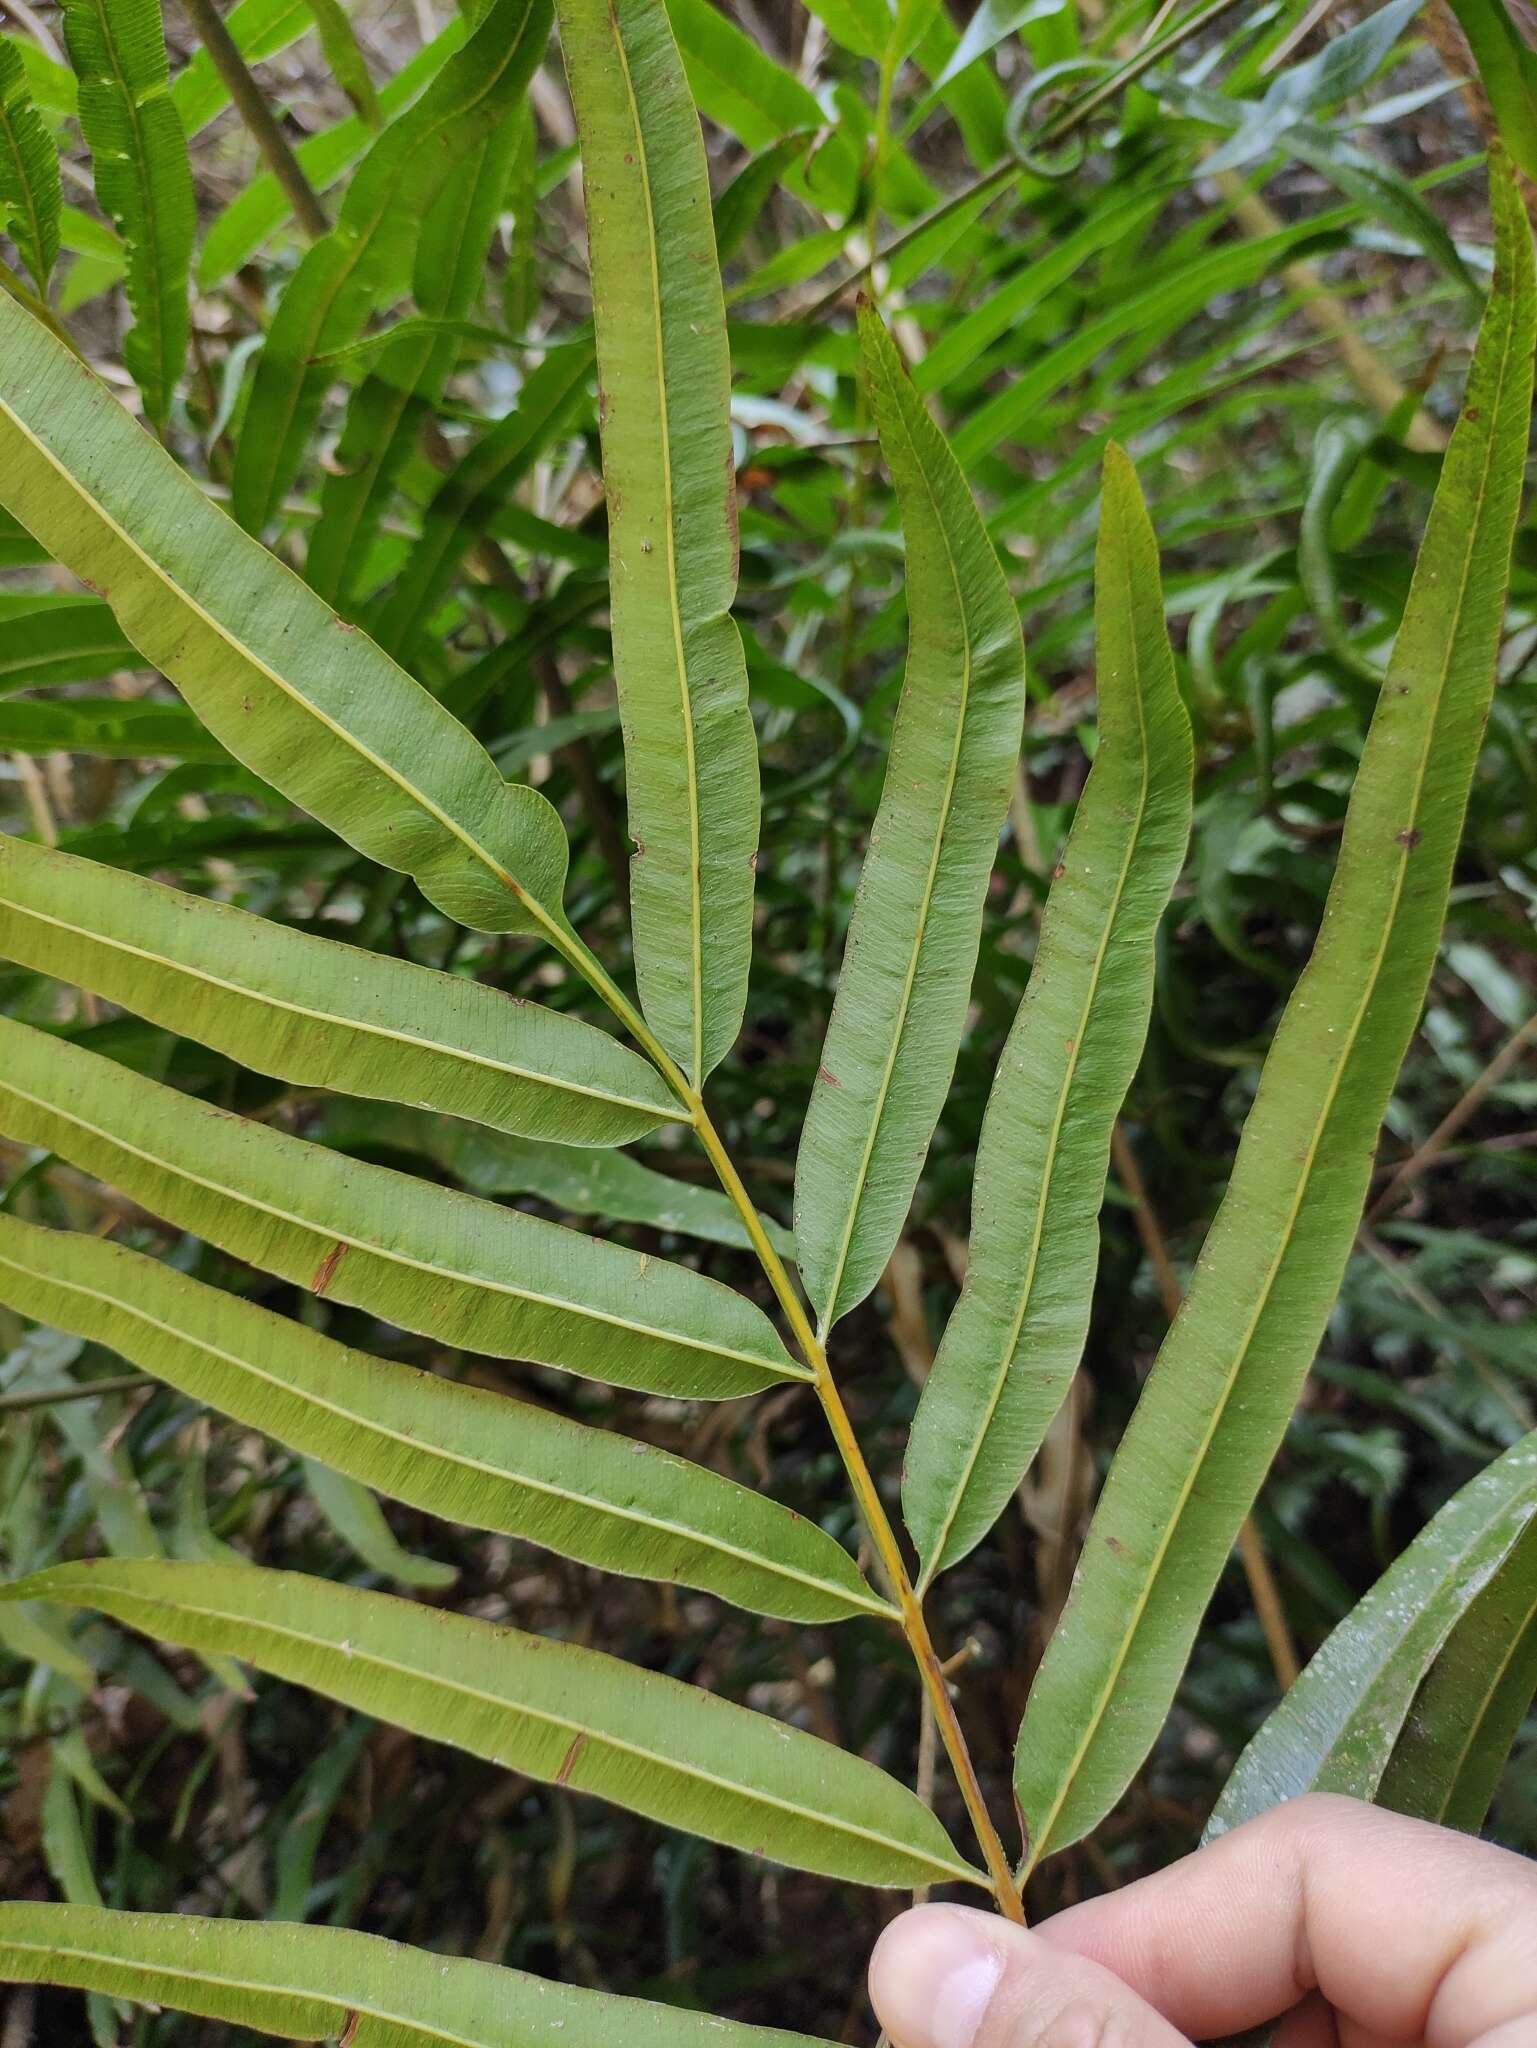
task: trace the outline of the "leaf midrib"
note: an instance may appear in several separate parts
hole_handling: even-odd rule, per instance
[[[1141,783],[1133,824],[1093,964],[1088,991],[1081,1006],[1072,1049],[1054,1110],[1045,1167],[1018,1304],[979,1428],[972,1435],[964,1470],[954,1489],[946,1516],[932,1550],[932,1562],[920,1581],[920,1590],[943,1566],[946,1545],[996,1416],[1033,1292],[1050,1193],[1060,1149],[1060,1136],[1082,1053],[1088,1023],[1145,819],[1151,787],[1151,769],[1141,667],[1133,630],[1130,636],[1134,695],[1141,746]],[[1128,617],[1133,605],[1129,558],[1124,565]]]
[[[81,1587],[90,1606],[89,1585],[104,1585],[122,1598],[217,1623],[238,1622],[260,1634],[276,1636],[321,1653],[329,1652],[348,1665],[360,1663],[401,1678],[439,1688],[511,1715],[522,1716],[575,1735],[583,1735],[600,1748],[619,1752],[664,1773],[671,1772],[721,1793],[786,1814],[797,1820],[898,1853],[943,1874],[951,1881],[978,1881],[977,1873],[960,1859],[950,1862],[878,1829],[829,1816],[819,1808],[798,1805],[779,1795],[763,1792],[553,1711],[516,1701],[443,1674],[428,1672],[375,1651],[353,1647],[343,1650],[338,1644],[265,1617],[233,1614],[177,1596],[144,1592],[112,1584],[110,1575],[93,1566]],[[597,1788],[572,1785],[572,1789],[621,1804],[625,1802]],[[789,1725],[763,1717],[765,1726],[784,1730]],[[834,1748],[835,1756],[851,1754]]]
[[[334,499],[327,539],[339,534],[333,586],[344,601],[353,587],[355,558],[379,475],[384,467],[430,360],[433,343],[427,341],[415,350],[419,366],[386,387],[393,403],[388,429],[376,420],[369,451],[363,463],[347,469],[338,479],[350,488],[338,509]],[[324,524],[324,511],[312,531],[310,546],[312,552]],[[357,398],[376,380],[372,376],[358,389]],[[307,572],[312,569],[309,552],[304,560]]]
[[[852,1184],[846,1218],[818,1332],[823,1341],[839,1312],[839,1298],[896,1063],[906,1031],[915,984],[952,811],[970,701],[974,658],[973,639],[957,564],[939,500],[923,464],[916,441],[904,413],[898,391],[892,413],[908,447],[914,470],[931,505],[936,534],[951,578],[964,647],[955,733],[917,924],[905,972],[895,1021],[858,1168]],[[880,357],[871,352],[872,369],[890,381]]]
[[[780,1560],[743,1549],[694,1526],[643,1513],[595,1495],[579,1493],[539,1477],[523,1474],[432,1442],[344,1406],[229,1351],[181,1325],[164,1320],[132,1301],[74,1280],[24,1266],[0,1251],[0,1265],[31,1279],[112,1308],[235,1369],[343,1421],[424,1456],[608,1516],[679,1537],[764,1572],[790,1580],[886,1618],[894,1611],[877,1597],[804,1572]]]
[[[99,943],[174,974],[182,974],[240,998],[314,1022],[325,1023],[433,1053],[449,1060],[462,1060],[500,1074],[657,1116],[660,1120],[688,1121],[685,1112],[671,1105],[634,1099],[421,1035],[376,1024],[341,1013],[312,1008],[217,975],[197,965],[172,958],[18,902],[0,891],[0,907],[94,943]]]
[[[1087,1717],[1057,1797],[1028,1847],[1031,1863],[1038,1861],[1050,1842],[1051,1833],[1103,1722],[1106,1708],[1128,1660],[1143,1617],[1231,1399],[1278,1274],[1284,1263],[1316,1159],[1392,940],[1413,848],[1400,849],[1393,880],[1391,905],[1368,976],[1307,1147],[1292,1200],[1271,1261],[1195,1458],[1190,1462],[1173,1510],[1137,1592],[1112,1665]],[[1436,709],[1426,722],[1424,743],[1416,765],[1410,818],[1418,817],[1441,706],[1466,605],[1475,552],[1473,541],[1481,526],[1499,439],[1495,423],[1490,424],[1473,512],[1465,528],[1468,535],[1436,699]],[[1516,324],[1513,318],[1507,322],[1499,368],[1492,381],[1502,397]]]
[[[14,1096],[173,1177],[194,1184],[240,1208],[252,1209],[326,1240],[409,1269],[523,1301],[715,1357],[743,1363],[787,1379],[810,1380],[812,1374],[785,1355],[784,1365],[685,1333],[652,1326],[555,1295],[544,1294],[503,1281],[434,1264],[300,1216],[162,1158],[46,1098],[36,1097],[8,1076],[0,1080],[0,1098]],[[487,1204],[498,1215],[518,1214]]]

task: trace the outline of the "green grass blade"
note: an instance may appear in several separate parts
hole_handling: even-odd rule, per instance
[[[57,150],[33,100],[25,67],[13,45],[0,39],[0,223],[21,254],[40,294],[45,294],[59,249],[62,193]]]
[[[1072,233],[1055,240],[1035,258],[1022,263],[1011,278],[958,319],[947,317],[931,348],[914,371],[914,381],[923,393],[941,392],[971,369],[978,359],[1010,333],[1020,329],[1053,294],[1072,282],[1096,255],[1151,226],[1168,197],[1161,188],[1152,192],[1138,191],[1096,210]]]
[[[381,1111],[375,1103],[342,1104],[329,1108],[319,1134],[340,1149],[367,1154],[377,1151],[413,1153],[428,1159],[472,1192],[491,1197],[534,1195],[568,1215],[593,1215],[747,1250],[753,1243],[733,1202],[721,1192],[656,1170],[628,1152],[612,1149],[580,1149],[564,1142],[543,1142],[408,1108]],[[770,1217],[759,1214],[763,1230],[781,1256],[794,1260],[794,1237]]]
[[[1113,1125],[1139,1060],[1151,1009],[1156,934],[1187,847],[1192,807],[1193,745],[1168,640],[1155,539],[1132,466],[1114,445],[1107,456],[1099,531],[1096,610],[1099,746],[1046,907],[1029,986],[1000,1061],[978,1147],[967,1277],[920,1400],[905,1461],[903,1507],[929,1579],[967,1553],[990,1528],[1032,1461],[1076,1369],[1087,1331],[1098,1253],[1098,1231]]]
[[[459,1572],[452,1566],[411,1553],[398,1541],[373,1493],[360,1480],[308,1456],[303,1461],[307,1491],[331,1529],[374,1574],[400,1584],[428,1590],[441,1590],[455,1583]]]
[[[218,1109],[24,1025],[0,1018],[0,1126],[21,1142],[42,1145],[122,1189],[149,1210],[280,1277],[440,1341],[681,1397],[726,1398],[801,1374],[760,1311],[733,1291],[682,1266],[642,1255],[538,1218],[356,1160]]]
[[[1064,1619],[1040,1669],[1019,1734],[1015,1782],[1034,1858],[1083,1835],[1119,1798],[1161,1727],[1208,1600],[1284,1431],[1339,1287],[1366,1193],[1379,1126],[1424,998],[1492,688],[1529,428],[1535,324],[1531,229],[1504,163],[1494,167],[1498,273],[1399,632],[1358,773],[1319,939],[1278,1027],[1229,1182],[1186,1296],[1111,1468]]]
[[[224,22],[240,54],[249,65],[279,53],[308,32],[313,24],[307,0],[237,0]],[[173,80],[170,93],[189,140],[207,126],[229,103],[229,91],[206,49],[199,46]]]
[[[558,920],[567,859],[564,829],[549,802],[528,786],[508,787],[480,746],[441,705],[234,523],[143,433],[86,367],[14,302],[0,294],[0,500],[62,562],[109,600],[128,639],[179,688],[203,724],[231,753],[369,857],[414,876],[430,899],[454,919],[489,930],[547,929]]]
[[[583,2048],[827,2048],[804,2036],[716,2019],[707,2014],[552,1982],[482,1962],[411,1948],[353,1929],[127,1912],[18,1901],[0,1904],[0,1979],[71,1987],[196,2015],[293,2041],[347,2040],[348,2048],[551,2048],[555,2031]]]
[[[667,13],[683,61],[692,97],[706,117],[735,135],[751,151],[765,148],[795,130],[813,134],[826,125],[825,114],[809,87],[777,61],[754,38],[707,0],[667,0]]]
[[[316,26],[324,55],[333,77],[357,112],[369,127],[378,129],[383,118],[378,99],[351,21],[339,0],[307,0],[308,9]]]
[[[210,224],[197,257],[196,278],[200,290],[213,290],[250,259],[291,220],[292,204],[273,173],[265,172],[257,176]],[[374,133],[360,117],[354,116],[298,143],[294,154],[316,193],[328,190],[368,149]],[[402,112],[464,44],[468,25],[457,14],[430,43],[415,53],[380,91],[381,110],[389,117]]]
[[[536,239],[540,198],[540,171],[536,128],[531,107],[527,104],[512,117],[516,134],[508,183],[504,199],[504,214],[512,217],[506,232],[505,261],[498,295],[504,327],[514,334],[525,334],[533,323],[539,306],[539,256]]]
[[[1534,1592],[1530,1532],[1537,1509],[1537,1438],[1534,1432],[1503,1454],[1449,1501],[1329,1637],[1244,1751],[1212,1815],[1207,1837],[1224,1832],[1284,1800],[1315,1789],[1366,1799],[1375,1797],[1422,1681],[1464,1614],[1519,1546],[1528,1553],[1522,1597],[1529,1619]],[[1472,1688],[1481,1672],[1463,1664],[1455,1675],[1459,1686]]]
[[[0,750],[45,756],[65,752],[106,759],[137,760],[157,758],[205,763],[228,762],[228,754],[184,706],[150,699],[84,698],[32,701],[12,697],[0,704]]]
[[[759,815],[757,758],[741,638],[731,613],[737,582],[736,493],[729,416],[729,351],[702,135],[662,0],[560,0],[558,14],[586,181],[605,487],[609,508],[611,609],[615,672],[624,724],[635,962],[643,1011],[657,1036],[698,1087],[738,1036],[746,998]]]
[[[97,1683],[95,1669],[73,1649],[68,1638],[46,1609],[19,1605],[9,1608],[0,1606],[0,1645],[13,1657],[65,1678],[87,1696]]]
[[[305,560],[306,578],[321,596],[350,614],[365,583],[368,559],[398,474],[419,441],[424,417],[434,409],[460,357],[460,342],[452,334],[401,338],[386,349],[374,370],[353,395],[335,454],[322,486],[320,515],[311,533]],[[501,212],[518,129],[510,119],[476,146],[457,169],[426,217],[416,259],[413,295],[424,316],[454,321],[469,316],[483,288],[489,252]]]
[[[899,1235],[954,1068],[978,949],[983,901],[1018,758],[1025,697],[1024,657],[1018,616],[1004,576],[961,472],[911,383],[898,351],[872,309],[860,315],[861,348],[871,404],[905,529],[909,650],[882,799],[872,831],[839,987],[796,1163],[796,1230],[803,1277],[824,1329],[864,1298],[875,1284]]]
[[[1420,1688],[1377,1792],[1378,1804],[1475,1834],[1482,1828],[1511,1749],[1537,1694],[1537,1519],[1533,1519],[1482,1591],[1472,1598]]]
[[[56,602],[37,596],[23,613],[0,612],[0,692],[64,682],[103,679],[116,670],[140,666],[136,652],[118,627],[110,608],[98,600]]]
[[[65,35],[77,79],[80,126],[92,154],[96,196],[121,237],[127,256],[126,289],[135,324],[124,341],[124,358],[140,389],[147,416],[163,427],[185,360],[190,328],[188,280],[196,223],[194,192],[184,133],[168,88],[168,66],[157,0],[69,0],[64,10]]]
[[[866,1761],[804,1732],[674,1679],[586,1648],[292,1573],[249,1567],[108,1561],[54,1567],[0,1591],[0,1598],[45,1600],[96,1609],[166,1641],[212,1654],[227,1651],[272,1674],[518,1772],[606,1799],[655,1820],[751,1854],[847,1881],[889,1886],[982,1880],[952,1847],[939,1821],[906,1787]]]
[[[260,354],[239,440],[231,489],[235,517],[252,533],[264,529],[303,462],[329,375],[310,359],[351,343],[374,310],[400,294],[407,284],[424,221],[455,170],[511,114],[544,52],[550,24],[549,0],[500,0],[414,105],[380,133],[349,184],[334,230],[309,249],[283,294]]]
[[[43,1230],[0,1212],[0,1299],[24,1315],[107,1346],[195,1399],[388,1496],[445,1520],[525,1539],[604,1571],[692,1586],[758,1612],[808,1624],[889,1612],[839,1545],[816,1524],[702,1466],[557,1413],[346,1347],[294,1320],[204,1284],[139,1253],[80,1234]]]
[[[749,151],[770,150],[783,139],[798,133],[806,140],[783,164],[784,182],[793,190],[806,193],[823,213],[841,216],[854,207],[861,167],[858,141],[839,124],[829,124],[814,92],[710,0],[667,0],[668,17],[682,58],[690,92],[701,114],[739,139]],[[814,136],[819,139],[815,153],[809,153],[805,144]],[[809,167],[800,160],[812,154]],[[722,261],[727,254],[722,236]]]
[[[40,1350],[27,1360],[20,1384],[27,1393],[67,1397],[50,1403],[47,1421],[79,1464],[82,1489],[103,1544],[114,1557],[133,1559],[165,1557],[166,1542],[151,1514],[132,1463],[115,1427],[119,1414],[116,1402],[75,1398],[82,1383],[67,1363]],[[204,1661],[218,1682],[238,1695],[245,1689],[240,1672],[228,1659],[213,1655]]]
[[[1162,268],[1153,279],[1114,297],[1105,311],[1075,324],[1059,339],[1032,360],[1020,375],[968,413],[951,438],[956,457],[968,468],[994,451],[1000,444],[1028,431],[1058,393],[1124,337],[1145,333],[1161,322],[1174,324],[1193,317],[1221,293],[1244,290],[1290,261],[1298,247],[1355,218],[1354,208],[1340,209],[1265,237],[1223,245]]]
[[[70,855],[0,835],[0,954],[79,986],[254,1069],[296,1084],[408,1104],[566,1146],[622,1144],[682,1115],[653,1068],[606,1033],[574,1017],[447,974],[271,922],[248,912]]]
[[[715,200],[713,214],[719,260],[724,265],[737,254],[758,222],[775,192],[806,156],[814,139],[810,131],[788,135],[749,158]],[[724,21],[717,13],[713,18]]]
[[[1285,142],[1289,153],[1337,186],[1342,193],[1359,204],[1365,216],[1378,218],[1392,232],[1400,233],[1421,248],[1477,305],[1482,292],[1464,263],[1453,238],[1431,206],[1410,181],[1389,164],[1381,162],[1333,132],[1304,122],[1288,131]]]
[[[420,649],[431,615],[447,594],[464,555],[490,524],[506,499],[550,443],[568,424],[586,393],[592,374],[593,350],[589,342],[574,342],[551,349],[523,383],[515,409],[491,427],[443,478],[423,515],[422,531],[380,613],[377,629],[381,642],[409,661]]]

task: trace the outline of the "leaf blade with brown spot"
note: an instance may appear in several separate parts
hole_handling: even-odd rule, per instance
[[[55,1567],[0,1589],[0,1599],[36,1598],[98,1610],[161,1639],[214,1654],[225,1648],[260,1669],[502,1766],[553,1783],[579,1734],[582,1790],[687,1832],[828,1876],[881,1886],[984,1881],[955,1851],[938,1820],[908,1788],[864,1760],[801,1730],[656,1672],[641,1670],[598,1651],[430,1608],[407,1600],[256,1566],[106,1560]]]

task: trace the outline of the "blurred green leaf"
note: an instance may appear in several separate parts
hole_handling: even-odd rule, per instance
[[[0,39],[0,221],[21,252],[38,291],[45,294],[58,252],[62,195],[57,152],[31,96],[26,70],[13,44]]]
[[[80,128],[92,155],[96,196],[121,238],[127,255],[126,289],[135,324],[124,340],[124,357],[138,385],[148,417],[159,426],[168,422],[173,390],[181,375],[189,338],[188,276],[195,232],[196,208],[184,132],[168,87],[168,67],[157,0],[66,0],[63,25],[78,83]]]

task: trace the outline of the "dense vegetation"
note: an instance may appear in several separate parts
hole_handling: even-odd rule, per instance
[[[1165,1862],[1215,1824],[1320,1781],[1537,1847],[1533,1042],[1537,1035],[1537,531],[1519,498],[1530,416],[1537,82],[1527,7],[986,0],[967,21],[931,0],[633,0],[394,5],[34,0],[0,34],[0,1560],[23,1594],[0,1607],[1,1970],[12,2044],[420,2039],[446,1955],[833,2040],[869,2040],[860,1955],[913,1886],[987,1881],[1009,1911],[1021,1804],[1031,1916]],[[382,1933],[426,1953],[393,1965],[327,1936],[206,1950],[224,1969],[282,1968],[288,2002],[170,1996],[179,1931],[96,1909]],[[683,2021],[455,1977],[465,2041],[677,2039]],[[110,1964],[35,1963],[61,1898]],[[534,1724],[543,1684],[592,1713]],[[369,1982],[403,2019],[358,2019]],[[505,1702],[449,1698],[458,1671]]]

